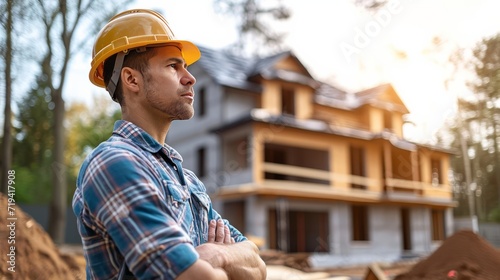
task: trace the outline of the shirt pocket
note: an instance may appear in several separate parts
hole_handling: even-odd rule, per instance
[[[180,224],[185,220],[185,216],[187,212],[189,205],[188,201],[189,199],[189,194],[185,191],[184,191],[182,185],[169,181],[166,186],[167,192],[167,203],[171,212],[172,217]]]
[[[195,215],[195,220],[200,231],[201,231],[201,235],[202,239],[200,243],[205,243],[208,239],[208,227],[209,219],[213,219],[210,214],[211,212],[211,202],[209,197],[206,193],[200,192],[192,192],[193,201],[193,205],[196,212]]]

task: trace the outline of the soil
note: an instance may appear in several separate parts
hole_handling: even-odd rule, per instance
[[[489,280],[500,279],[500,252],[494,247],[481,237],[469,230],[464,230],[458,232],[446,239],[440,247],[433,253],[426,258],[414,265],[409,271],[394,278],[396,280],[425,280],[443,279],[466,280],[476,280],[474,279]]]
[[[84,279],[85,272],[78,258],[71,254],[65,254],[61,252],[41,226],[30,216],[24,213],[17,205],[11,204],[12,208],[8,209],[8,200],[6,196],[0,193],[0,204],[2,208],[0,211],[0,219],[2,222],[0,228],[0,246],[1,250],[0,259],[0,280],[34,279],[32,280],[59,279],[69,280],[74,279]],[[13,210],[12,215],[9,213]]]

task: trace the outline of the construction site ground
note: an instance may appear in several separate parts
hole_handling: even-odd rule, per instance
[[[273,251],[261,251],[261,256],[268,266],[268,275],[267,279],[272,280],[300,280],[393,280],[434,280],[441,279],[464,280],[500,280],[500,251],[489,243],[485,239],[469,230],[457,232],[443,241],[441,245],[431,254],[421,259],[408,260],[392,263],[375,263],[353,267],[339,267],[318,271],[309,265],[309,254],[304,253],[294,254],[289,254]],[[0,256],[0,280],[31,280],[57,280],[86,279],[85,270],[85,261],[81,244],[56,246],[44,229],[31,217],[23,212],[19,207],[14,211],[0,211],[0,219],[5,225],[0,227],[0,239],[4,243]],[[7,205],[7,198],[0,194],[0,205]]]
[[[263,251],[262,254],[263,259],[266,260],[267,268],[267,280],[287,280],[291,279],[298,280],[364,280],[368,273],[369,266],[365,265],[339,267],[328,269],[315,270],[310,268],[304,263],[305,259],[302,254],[285,254],[272,251]],[[416,263],[417,260],[392,263],[390,264],[376,264],[383,272],[388,279],[391,279],[398,275],[407,271]],[[62,255],[71,255],[81,267],[81,273],[84,273],[85,262],[81,245],[76,245],[66,244],[58,247]]]

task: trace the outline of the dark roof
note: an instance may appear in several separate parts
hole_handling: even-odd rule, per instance
[[[258,57],[248,58],[231,53],[231,51],[219,49],[219,50],[198,46],[202,54],[198,64],[218,83],[224,86],[245,90],[258,93],[262,92],[262,86],[258,81],[257,77],[262,77],[266,79],[277,79],[306,85],[316,89],[314,98],[316,103],[345,110],[352,110],[368,104],[392,111],[398,111],[404,114],[409,113],[406,107],[396,93],[395,96],[398,100],[394,102],[383,101],[379,97],[383,94],[389,91],[395,92],[391,84],[385,84],[354,93],[349,93],[339,89],[329,84],[320,82],[314,79],[294,54],[290,51],[285,51],[262,58]],[[299,73],[295,71],[280,69],[274,67],[278,61],[288,57],[295,59],[304,69],[304,73]]]
[[[280,69],[275,69],[274,66],[278,61],[287,57],[291,57],[300,62],[290,51],[285,51],[269,56],[261,58],[247,58],[233,54],[229,51],[211,49],[202,46],[198,46],[202,54],[201,58],[197,63],[213,78],[220,84],[226,86],[256,92],[261,92],[262,88],[261,83],[255,82],[254,78],[260,76],[269,79],[279,79],[287,81],[295,82],[315,87],[319,86],[319,82],[315,81],[304,66],[305,75],[292,71]]]
[[[223,85],[240,89],[261,92],[261,85],[248,80],[249,73],[251,72],[255,64],[255,60],[241,57],[242,56],[237,56],[228,51],[218,50],[198,46],[202,54],[200,59],[197,63],[213,78],[220,84]]]
[[[350,101],[347,99],[350,97],[348,93],[337,88],[331,85],[323,83],[316,89],[315,95],[315,99],[316,103],[335,107],[347,109],[353,109],[349,105]]]
[[[252,70],[249,74],[249,76],[252,76],[257,75],[270,68],[277,62],[282,59],[288,56],[292,55],[291,51],[284,51],[270,56],[258,59],[255,62]]]
[[[315,99],[316,103],[347,110],[352,110],[368,104],[388,110],[393,111],[397,111],[405,114],[410,113],[397,94],[394,95],[398,99],[396,103],[392,102],[382,101],[379,97],[387,91],[391,91],[395,93],[395,91],[391,84],[385,84],[381,85],[361,91],[352,93],[347,93],[327,84],[322,84],[316,91]]]

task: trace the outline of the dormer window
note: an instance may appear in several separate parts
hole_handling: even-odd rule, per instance
[[[293,89],[291,88],[282,87],[281,94],[282,92],[281,104],[281,108],[282,114],[293,115],[295,115],[295,93]]]
[[[384,116],[383,114],[384,120],[384,129],[391,131],[393,130],[392,116],[391,112],[388,111],[384,111]]]

